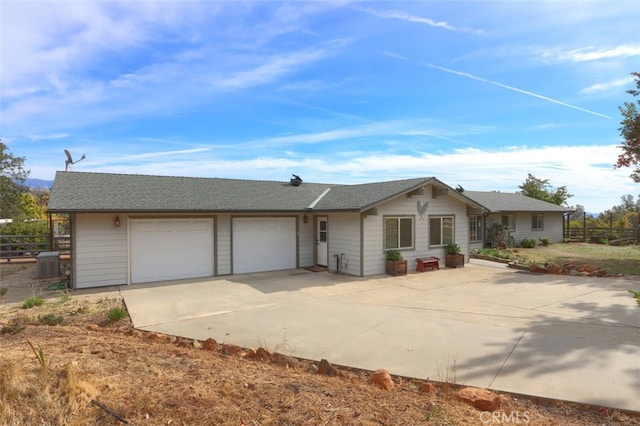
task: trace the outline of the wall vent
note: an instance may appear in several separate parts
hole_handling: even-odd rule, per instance
[[[59,252],[41,252],[37,257],[37,278],[55,277],[59,276]]]

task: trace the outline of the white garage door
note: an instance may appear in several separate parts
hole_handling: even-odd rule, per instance
[[[233,218],[233,274],[243,273],[291,269],[296,267],[296,247],[295,218]]]
[[[213,244],[213,219],[182,219],[168,218],[166,219],[132,219],[131,224],[131,283],[139,283],[213,276],[214,253]]]

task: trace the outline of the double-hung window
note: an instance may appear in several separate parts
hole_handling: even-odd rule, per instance
[[[509,231],[513,232],[514,230],[515,232],[515,214],[503,214],[501,218],[502,225]]]
[[[396,249],[409,249],[413,248],[413,243],[414,239],[413,234],[414,232],[413,217],[408,216],[406,217],[385,217],[384,234],[385,232],[385,250]]]
[[[454,216],[431,216],[429,219],[429,246],[441,246],[454,243]]]
[[[536,231],[545,229],[544,228],[544,218],[543,214],[532,214],[532,230]]]
[[[472,242],[478,242],[482,240],[482,215],[470,215],[469,218],[469,240]]]

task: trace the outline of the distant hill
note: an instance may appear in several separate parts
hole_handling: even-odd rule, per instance
[[[29,178],[25,180],[24,184],[29,187],[35,189],[51,189],[53,182],[52,180],[34,179]]]

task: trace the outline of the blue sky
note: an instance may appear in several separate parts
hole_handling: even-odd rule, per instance
[[[0,135],[14,154],[26,157],[32,178],[53,179],[56,170],[64,170],[66,147],[77,159],[84,153],[87,158],[72,167],[78,171],[286,180],[295,172],[308,182],[357,183],[433,175],[452,186],[460,185],[470,190],[517,191],[529,172],[558,186],[566,185],[574,196],[568,203],[584,205],[587,211],[599,212],[618,204],[622,194],[640,194],[640,187],[629,178],[630,170],[612,168],[619,153],[620,104],[634,99],[624,91],[634,87],[631,71],[640,71],[640,1],[425,1],[401,2],[295,1],[291,2],[147,1],[1,1]]]

